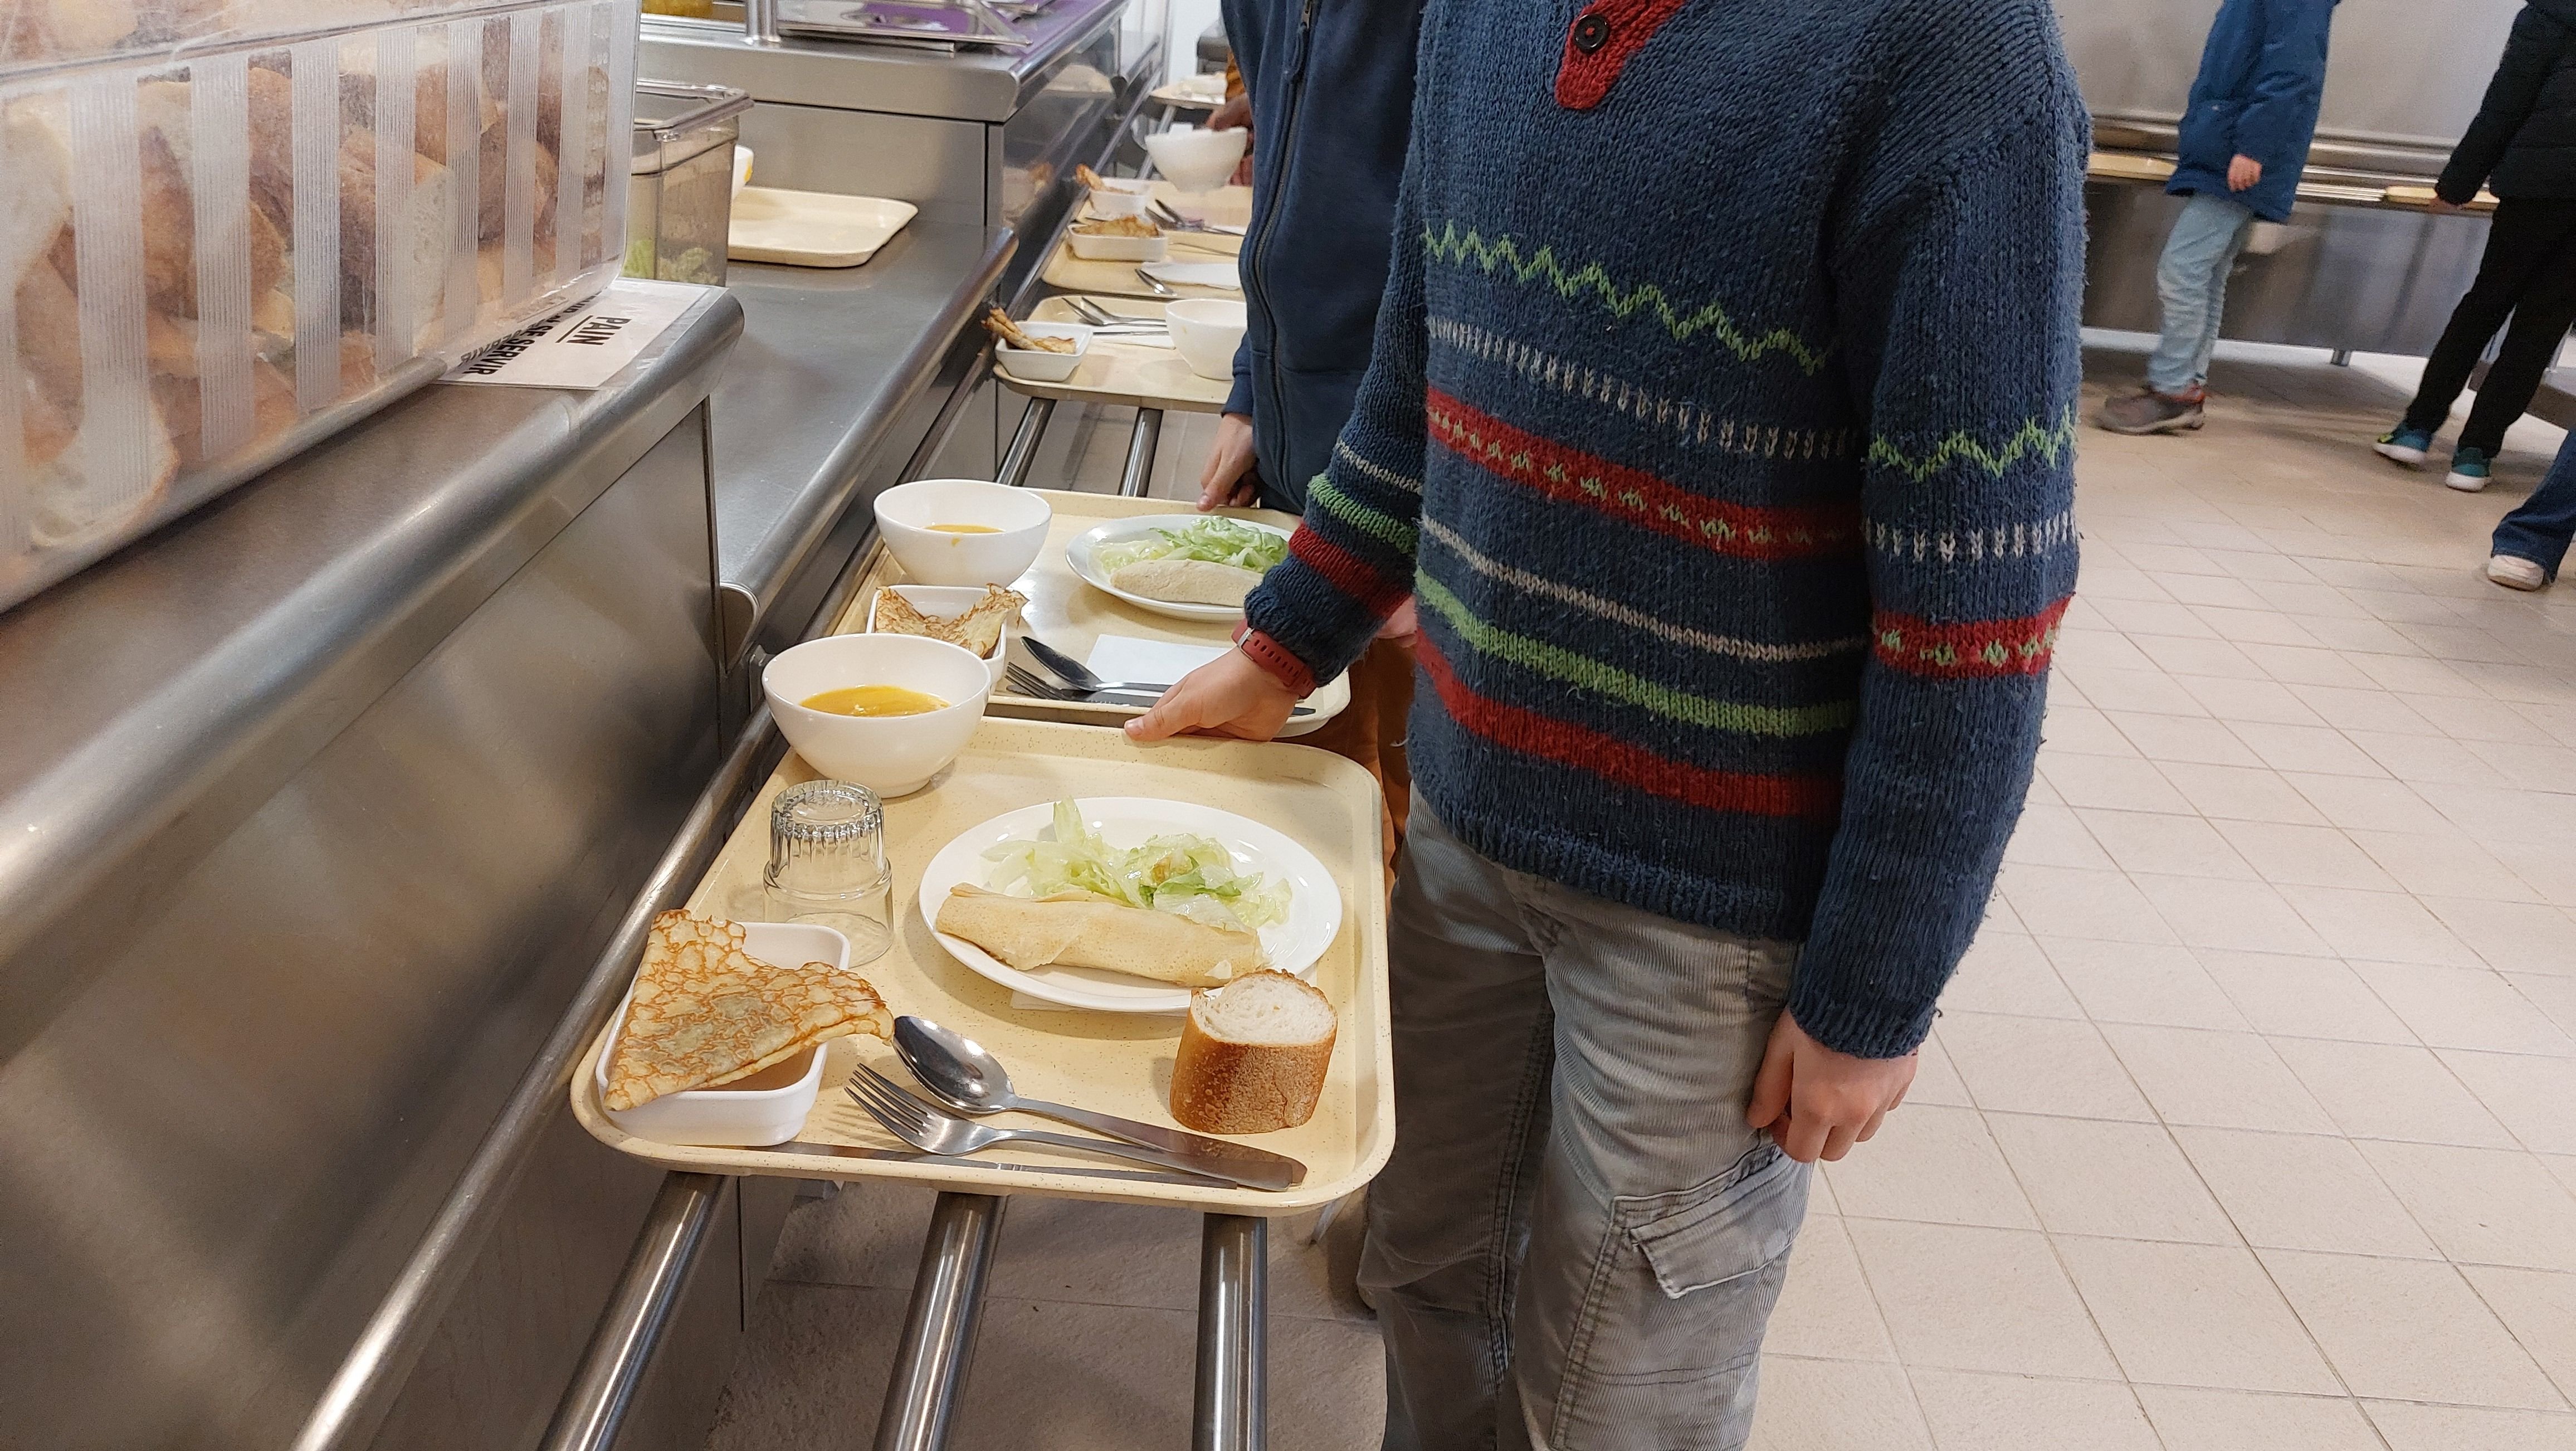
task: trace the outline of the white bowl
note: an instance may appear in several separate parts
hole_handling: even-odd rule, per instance
[[[752,172],[754,154],[751,149],[737,143],[734,157],[730,195],[738,197],[748,183]]]
[[[796,646],[770,661],[763,672],[763,693],[785,736],[807,763],[827,778],[865,785],[884,797],[900,797],[923,788],[960,753],[979,725],[993,684],[988,665],[964,648],[924,637],[889,634],[856,634],[825,637]],[[855,717],[808,709],[801,702],[829,690],[873,684],[895,685],[924,692],[951,703],[943,709],[909,716]]]
[[[611,1122],[630,1135],[666,1144],[758,1147],[793,1141],[815,1104],[823,1074],[824,1046],[817,1045],[804,1053],[733,1084],[666,1095],[629,1110],[603,1110]],[[848,971],[850,947],[845,935],[829,927],[808,924],[746,923],[745,952],[774,966],[797,966],[824,961],[840,971]],[[617,1030],[624,1022],[627,1006],[621,1002],[596,1064],[596,1083],[604,1097]]]
[[[1167,236],[1135,237],[1087,235],[1077,230],[1067,234],[1075,257],[1087,260],[1138,262],[1159,262],[1168,258],[1170,242]]]
[[[1240,129],[1210,131],[1193,127],[1177,127],[1142,137],[1156,168],[1182,192],[1197,196],[1220,187],[1235,170],[1246,150],[1250,133]]]
[[[1170,303],[1165,311],[1174,346],[1193,373],[1214,380],[1232,379],[1234,359],[1247,327],[1246,304],[1238,300],[1190,299]]]
[[[911,583],[942,585],[1011,584],[1029,569],[1044,546],[1052,517],[1051,507],[1039,493],[982,481],[947,479],[918,481],[893,488],[879,496],[874,507],[880,534]],[[941,524],[978,524],[993,527],[996,533],[950,533],[930,527]],[[1009,356],[1031,359],[1058,355],[1012,351]]]
[[[927,586],[906,584],[890,586],[880,590],[871,603],[868,630],[877,632],[876,612],[885,593],[892,593],[901,597],[923,614],[937,619],[953,619],[968,612],[987,596],[985,587]],[[1004,677],[1011,641],[1021,631],[1020,621],[1007,622],[994,650],[986,661],[993,688],[998,689]]]
[[[1077,343],[1073,353],[1061,354],[1039,349],[1022,349],[997,340],[995,346],[997,363],[1004,371],[1021,380],[1039,382],[1062,382],[1071,378],[1087,355],[1094,329],[1082,324],[1023,322],[1018,324],[1023,332],[1033,336],[1068,338]]]

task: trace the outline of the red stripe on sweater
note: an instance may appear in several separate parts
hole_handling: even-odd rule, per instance
[[[1772,817],[1831,818],[1838,812],[1842,785],[1834,778],[1761,775],[1719,771],[1672,760],[1601,732],[1492,699],[1461,683],[1427,634],[1417,639],[1417,657],[1451,717],[1467,730],[1502,747],[1589,773],[1619,785],[1703,809]]]
[[[1430,436],[1462,457],[1499,476],[1559,500],[1591,507],[1609,515],[1725,555],[1758,559],[1790,559],[1848,554],[1858,548],[1860,516],[1857,506],[1767,508],[1732,504],[1693,494],[1655,476],[1560,445],[1495,418],[1439,390],[1430,389],[1425,403]]]
[[[2039,675],[2049,668],[2061,621],[2070,601],[2061,600],[2036,616],[2015,619],[1965,622],[1943,625],[1885,611],[1877,612],[1872,623],[1876,654],[1886,664],[1909,673],[1940,679],[1981,679]]]
[[[1595,0],[1570,25],[1554,92],[1559,104],[1571,110],[1589,110],[1603,101],[1626,63],[1663,24],[1679,12],[1686,0]]]
[[[1384,620],[1409,593],[1408,587],[1392,584],[1371,565],[1307,527],[1300,526],[1291,537],[1290,552],[1322,574],[1338,591],[1359,601],[1373,615]]]

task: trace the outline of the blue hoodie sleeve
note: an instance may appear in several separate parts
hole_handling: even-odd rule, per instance
[[[2303,163],[2312,137],[2325,82],[2330,28],[2336,0],[2269,0],[2265,7],[2265,25],[2248,100],[2238,114],[2235,128],[2237,151],[2262,163],[2267,172]]]

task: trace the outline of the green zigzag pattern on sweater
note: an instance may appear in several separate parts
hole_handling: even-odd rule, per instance
[[[2032,457],[2041,457],[2053,465],[2076,446],[2077,418],[2071,406],[2053,428],[2034,418],[1992,450],[1968,430],[1953,433],[1920,457],[1910,456],[1884,436],[1873,439],[1868,456],[1869,464],[1887,467],[1920,484],[1951,464],[1963,461],[1976,465],[1991,476],[1999,477],[2012,466]]]
[[[1462,234],[1453,221],[1434,233],[1427,224],[1422,237],[1430,258],[1455,267],[1473,263],[1489,276],[1504,267],[1523,285],[1543,278],[1568,302],[1592,294],[1612,315],[1624,321],[1641,311],[1651,311],[1675,338],[1686,341],[1705,331],[1747,363],[1774,352],[1787,353],[1810,375],[1820,371],[1828,351],[1810,346],[1786,327],[1755,336],[1743,331],[1719,303],[1711,302],[1685,315],[1658,285],[1650,283],[1623,290],[1597,262],[1569,273],[1548,245],[1525,257],[1515,239],[1503,235],[1488,242],[1472,227]]]

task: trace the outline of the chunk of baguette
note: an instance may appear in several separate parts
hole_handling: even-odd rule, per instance
[[[1249,974],[1222,988],[1196,991],[1178,1049],[1171,1092],[1174,1119],[1194,1131],[1217,1134],[1260,1134],[1299,1126],[1311,1119],[1319,1101],[1338,1032],[1338,1016],[1323,993],[1298,978],[1271,970]]]

